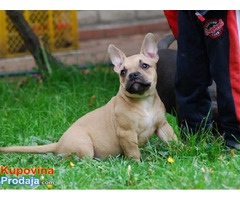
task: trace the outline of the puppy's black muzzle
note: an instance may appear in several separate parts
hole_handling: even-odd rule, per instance
[[[148,82],[140,72],[134,72],[130,74],[129,73],[128,79],[126,83],[126,90],[131,94],[140,94],[140,95],[144,93],[144,92],[150,88],[151,84],[152,83]]]
[[[139,76],[141,76],[140,72],[134,72],[130,74],[129,73],[129,78],[131,81],[135,81],[134,80],[139,78]]]

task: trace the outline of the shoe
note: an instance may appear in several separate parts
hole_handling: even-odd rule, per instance
[[[240,144],[237,142],[233,140],[227,140],[226,142],[226,146],[230,148],[231,149],[233,149],[240,150]]]

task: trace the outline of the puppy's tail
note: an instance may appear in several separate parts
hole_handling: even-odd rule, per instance
[[[0,152],[5,153],[38,153],[36,154],[41,153],[46,153],[53,152],[53,153],[55,152],[57,147],[57,143],[53,143],[51,144],[36,146],[18,146],[6,147],[2,147],[0,148]]]
[[[171,34],[166,36],[158,42],[158,50],[164,49],[168,49],[168,47],[172,44],[175,39],[175,38],[173,34]]]

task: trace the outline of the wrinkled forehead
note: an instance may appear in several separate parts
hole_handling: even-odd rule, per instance
[[[123,63],[123,67],[128,68],[132,67],[136,67],[143,63],[147,64],[151,66],[155,66],[156,64],[152,61],[146,57],[142,54],[135,54],[137,55],[133,55],[126,58]]]

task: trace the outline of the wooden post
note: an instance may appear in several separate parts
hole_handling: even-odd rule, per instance
[[[24,41],[25,44],[27,48],[33,56],[39,68],[41,75],[43,76],[47,70],[47,68],[40,45],[40,43],[39,39],[33,31],[25,19],[21,11],[17,10],[7,10],[6,13],[13,23],[15,27]],[[49,63],[54,63],[52,62],[58,63],[61,67],[65,66],[60,61],[53,57],[50,53],[46,52]]]

